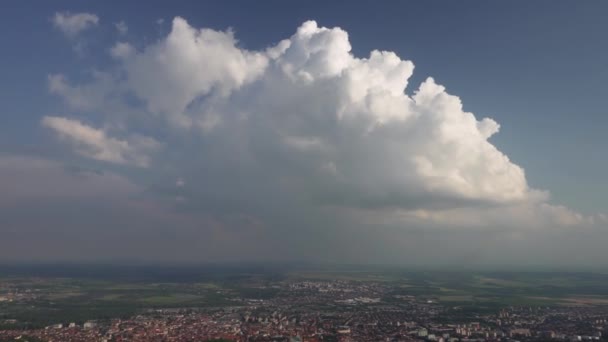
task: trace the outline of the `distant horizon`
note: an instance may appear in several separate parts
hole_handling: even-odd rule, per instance
[[[277,261],[259,262],[173,262],[128,261],[122,260],[112,262],[106,261],[76,262],[72,261],[56,262],[29,262],[25,261],[13,262],[0,262],[0,275],[8,269],[20,271],[24,271],[28,268],[45,268],[50,273],[54,273],[53,268],[64,268],[73,269],[88,268],[92,271],[98,269],[149,270],[166,271],[171,269],[193,271],[200,270],[230,272],[237,270],[291,272],[292,271],[351,272],[441,272],[467,273],[476,272],[490,273],[495,272],[518,273],[585,273],[608,274],[608,267],[593,267],[541,265],[447,265],[423,265],[371,264],[350,264],[302,262],[281,262]]]

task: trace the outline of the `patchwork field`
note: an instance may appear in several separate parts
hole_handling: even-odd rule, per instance
[[[324,269],[320,270],[246,269],[211,270],[187,269],[160,271],[154,268],[135,271],[81,271],[58,272],[54,274],[39,274],[43,272],[4,270],[0,267],[0,308],[0,323],[4,319],[14,319],[36,325],[43,325],[49,323],[49,318],[80,322],[90,319],[102,319],[108,317],[126,317],[146,309],[165,308],[209,308],[239,305],[248,300],[268,300],[285,294],[286,284],[304,281],[339,281],[354,284],[374,283],[390,290],[383,294],[382,302],[397,304],[409,300],[436,302],[449,307],[461,307],[479,311],[496,310],[509,306],[598,306],[608,305],[608,275],[601,273],[529,272],[493,272],[415,271],[392,268],[372,269]]]

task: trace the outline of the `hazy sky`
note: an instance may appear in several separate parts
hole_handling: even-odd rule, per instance
[[[292,261],[405,264],[410,265],[497,265],[607,266],[608,222],[605,197],[607,189],[605,84],[608,80],[607,4],[603,2],[524,1],[496,2],[313,2],[285,4],[281,2],[145,2],[51,2],[7,1],[0,12],[0,40],[3,46],[0,67],[0,261],[107,261],[130,260],[167,262]]]

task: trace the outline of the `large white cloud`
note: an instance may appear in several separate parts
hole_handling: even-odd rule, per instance
[[[98,160],[148,166],[170,185],[180,178],[179,198],[189,205],[201,207],[210,212],[245,211],[272,220],[272,210],[293,213],[293,207],[308,215],[315,210],[332,211],[339,216],[346,212],[356,212],[376,221],[387,221],[394,225],[450,225],[452,217],[460,225],[508,225],[511,215],[519,215],[518,226],[544,226],[586,223],[588,219],[566,208],[547,204],[548,193],[529,187],[524,170],[487,140],[499,131],[499,124],[490,118],[479,118],[464,110],[460,99],[428,77],[415,91],[405,92],[415,64],[387,51],[373,51],[365,58],[353,56],[347,32],[341,29],[319,27],[315,21],[304,22],[293,36],[263,50],[253,51],[241,48],[233,33],[194,28],[181,18],[174,18],[171,33],[157,42],[139,49],[126,42],[117,43],[111,50],[118,69],[101,74],[90,83],[71,86],[63,76],[50,76],[50,91],[63,97],[72,110],[102,113],[111,123],[135,132],[150,131],[166,147],[156,159],[147,158],[160,143],[135,143],[132,138],[118,139],[76,121],[60,118],[45,118],[44,123],[74,144],[78,153]],[[139,101],[128,100],[134,94]],[[173,196],[177,190],[168,191]]]
[[[177,18],[168,37],[159,44],[149,47],[126,62],[129,83],[152,110],[164,112],[169,115],[181,114],[195,122],[205,122],[210,115],[226,127],[216,128],[226,135],[245,134],[254,140],[262,133],[280,154],[299,155],[308,170],[296,175],[308,182],[335,182],[360,191],[358,196],[396,197],[431,196],[498,202],[524,200],[535,194],[527,185],[523,170],[486,140],[498,130],[498,125],[491,119],[477,120],[474,115],[463,111],[461,101],[429,78],[412,97],[404,93],[407,82],[413,71],[413,63],[402,60],[393,53],[373,51],[367,59],[357,58],[352,55],[347,33],[339,28],[321,28],[313,21],[305,22],[292,37],[266,52],[253,53],[237,48],[232,33],[193,29],[182,19]],[[330,166],[331,173],[316,173],[325,166]],[[213,97],[195,102],[201,96]]]

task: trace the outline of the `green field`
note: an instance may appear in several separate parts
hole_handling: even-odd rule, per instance
[[[535,272],[462,272],[444,271],[422,272],[389,270],[384,272],[372,271],[349,271],[319,271],[293,272],[289,273],[289,279],[335,280],[362,282],[372,281],[395,284],[393,294],[400,295],[420,296],[449,305],[470,305],[484,307],[490,307],[516,305],[545,306],[558,305],[608,305],[608,274],[600,273]]]
[[[384,296],[384,301],[397,304],[411,300],[432,301],[451,307],[460,307],[472,310],[496,310],[508,306],[585,306],[608,305],[608,275],[601,273],[531,272],[487,272],[413,271],[394,269],[351,269],[340,269],[269,271],[241,271],[236,272],[220,271],[193,275],[185,274],[151,277],[147,273],[140,277],[118,275],[104,276],[35,276],[4,274],[0,271],[0,296],[9,289],[25,295],[25,299],[12,302],[0,301],[0,323],[5,319],[17,319],[21,326],[43,326],[57,322],[82,322],[93,319],[127,317],[147,309],[170,308],[215,308],[242,304],[247,300],[266,300],[288,294],[286,289],[289,282],[312,281],[339,281],[357,284],[372,283],[379,284],[388,290]]]
[[[51,278],[46,279],[10,278],[0,278],[0,289],[3,284],[18,284],[19,288],[30,291],[26,299],[11,302],[5,301],[0,302],[0,321],[7,319],[16,319],[27,326],[38,327],[58,322],[74,322],[81,323],[87,320],[121,317],[127,317],[146,309],[157,308],[206,307],[229,305],[234,303],[227,297],[232,297],[230,290],[222,290],[219,285],[206,283],[186,283],[182,284],[164,283],[152,283],[138,282],[130,283],[81,279]]]

